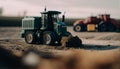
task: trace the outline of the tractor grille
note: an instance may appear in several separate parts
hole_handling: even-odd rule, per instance
[[[23,28],[31,28],[32,27],[32,23],[25,22],[24,24],[23,22]]]
[[[27,19],[23,19],[22,22],[22,28],[25,29],[34,29],[34,20],[29,18],[25,18]]]

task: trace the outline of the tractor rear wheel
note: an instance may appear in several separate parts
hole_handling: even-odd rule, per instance
[[[115,26],[111,23],[100,23],[98,26],[98,31],[101,32],[111,32],[116,31],[116,30]]]
[[[35,39],[34,32],[26,32],[25,35],[25,41],[29,44],[31,44],[35,43]]]
[[[80,32],[85,31],[85,28],[83,24],[78,24],[74,26],[73,29],[75,32]]]
[[[47,31],[43,33],[43,43],[47,45],[53,45],[55,42],[55,37],[54,33],[50,31]]]
[[[38,30],[36,33],[36,43],[39,44],[43,44],[43,35],[42,31]]]
[[[116,30],[116,26],[115,28],[114,24],[110,23],[108,25],[108,31],[111,32],[115,32]]]

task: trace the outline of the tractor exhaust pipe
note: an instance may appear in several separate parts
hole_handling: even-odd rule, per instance
[[[65,15],[63,15],[62,18],[62,22],[65,22]]]
[[[64,14],[62,16],[62,22],[65,22],[65,11]]]

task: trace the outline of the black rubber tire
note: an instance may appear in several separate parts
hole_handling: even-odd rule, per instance
[[[116,31],[116,30],[115,26],[111,23],[107,23],[103,22],[99,24],[98,27],[98,31],[101,32],[112,32]]]
[[[106,23],[100,23],[98,26],[98,31],[101,32],[106,32],[107,30],[107,28],[106,25],[107,27]]]
[[[75,32],[81,32],[85,31],[85,26],[82,24],[78,24],[74,26],[73,29]]]
[[[51,45],[55,44],[55,37],[54,33],[50,31],[47,31],[43,33],[43,44],[47,45]]]
[[[25,35],[25,39],[26,43],[30,44],[34,44],[35,42],[35,37],[34,32],[28,31],[30,32],[26,32]]]
[[[114,24],[110,23],[106,26],[108,26],[108,30],[106,31],[111,32],[116,32],[117,30]]]
[[[39,44],[43,44],[43,35],[42,31],[37,31],[36,34],[36,43]]]

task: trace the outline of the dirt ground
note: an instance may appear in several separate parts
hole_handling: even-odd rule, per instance
[[[68,31],[69,31],[73,34],[71,35],[77,36],[82,39],[84,45],[85,44],[100,45],[109,45],[120,46],[120,33],[114,32],[74,32],[72,27],[68,27]],[[21,27],[0,27],[0,39],[1,41],[4,40],[2,41],[7,40],[16,40],[14,39],[23,41],[25,40],[20,38]]]
[[[80,65],[82,67],[76,68],[72,68],[75,69],[95,69],[90,66],[93,66],[94,68],[95,63],[96,65],[97,63],[99,68],[95,68],[97,69],[120,69],[120,58],[119,60],[120,56],[120,33],[114,32],[74,32],[72,29],[72,27],[68,27],[68,31],[69,31],[75,36],[77,36],[81,38],[83,42],[84,47],[75,49],[73,48],[63,48],[59,46],[53,46],[39,45],[35,44],[37,45],[29,44],[25,43],[24,39],[20,38],[21,27],[0,27],[0,47],[2,47],[9,50],[13,51],[13,53],[19,56],[21,55],[21,52],[23,52],[29,48],[35,48],[39,50],[53,50],[52,52],[57,50],[61,52],[59,53],[66,53],[63,56],[66,54],[70,54],[69,53],[65,51],[75,52],[71,54],[74,55],[78,54],[76,55],[78,55],[76,59],[81,58]],[[99,67],[99,64],[104,64],[102,65],[106,64],[110,64],[109,63],[113,65],[112,67],[108,68],[101,67],[101,66]],[[107,65],[110,66],[112,65]],[[66,57],[68,57],[67,55]],[[87,62],[89,63],[86,63]],[[86,67],[87,66],[89,67]]]
[[[120,33],[114,32],[74,32],[72,27],[67,27],[68,31],[72,33],[73,36],[78,36],[82,41],[83,45],[88,46],[93,46],[93,48],[94,50],[95,46],[99,45],[103,47],[104,48],[103,46],[105,46],[106,49],[108,45],[109,46],[120,46]],[[9,49],[9,47],[11,51],[12,50],[16,48],[18,48],[18,50],[22,50],[28,48],[30,47],[28,46],[34,46],[40,48],[46,48],[44,49],[49,48],[54,48],[52,49],[56,48],[60,48],[58,47],[51,46],[41,45],[34,45],[25,43],[24,39],[20,37],[21,27],[0,27],[0,46],[4,47]],[[91,48],[92,48],[92,47],[88,47]]]
[[[67,27],[68,31],[72,33],[73,36],[77,36],[81,39],[83,44],[85,47],[85,49],[88,45],[88,49],[96,49],[96,47],[96,46],[100,47],[98,48],[97,49],[101,48],[99,49],[109,49],[113,48],[117,46],[120,46],[120,33],[114,32],[74,32],[72,27]],[[4,47],[11,50],[24,50],[30,47],[36,47],[42,49],[50,49],[48,48],[52,49],[56,48],[60,49],[58,48],[62,49],[60,47],[50,46],[43,45],[39,45],[27,44],[24,40],[24,39],[20,37],[21,27],[0,27],[0,46],[3,47]],[[106,47],[109,46],[111,47]]]

